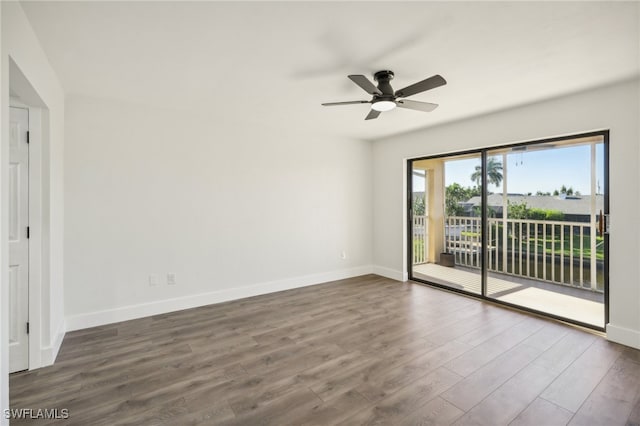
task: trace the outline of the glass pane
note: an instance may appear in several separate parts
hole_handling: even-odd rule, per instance
[[[412,165],[412,199],[413,205],[412,228],[412,274],[413,278],[476,294],[481,294],[481,242],[482,238],[480,189],[481,173],[481,154],[474,154],[414,161]]]
[[[489,183],[487,201],[488,222],[487,227],[487,296],[514,304],[600,327],[604,326],[604,240],[597,227],[604,208],[604,182],[603,139],[598,137],[548,144],[539,144],[489,151],[487,172]],[[498,180],[498,172],[492,170],[499,163],[502,178]]]

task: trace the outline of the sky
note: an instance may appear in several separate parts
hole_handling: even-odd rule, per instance
[[[553,193],[555,189],[560,189],[562,185],[570,187],[584,195],[589,195],[591,191],[590,184],[590,171],[591,165],[589,144],[532,151],[519,151],[507,153],[507,192],[511,193],[534,194],[538,191]],[[470,177],[480,163],[480,157],[478,153],[478,158],[468,158],[460,160],[450,160],[445,163],[445,182],[446,186],[456,182],[464,187],[477,185]],[[596,144],[596,189],[599,181],[601,194],[604,189],[604,157],[603,144]],[[423,180],[414,176],[414,191],[424,191],[424,184]],[[502,184],[499,186],[489,185],[489,192],[502,192]],[[496,158],[501,163],[503,158],[500,153]]]

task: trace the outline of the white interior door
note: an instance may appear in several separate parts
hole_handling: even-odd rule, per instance
[[[28,133],[29,118],[27,109],[10,107],[9,204],[9,303],[10,307],[9,336],[9,350],[10,372],[28,369],[28,282],[29,278],[28,233],[29,156]]]

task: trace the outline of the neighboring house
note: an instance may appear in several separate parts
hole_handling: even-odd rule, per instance
[[[585,222],[589,222],[590,218],[591,204],[591,195],[571,196],[564,195],[556,196],[540,196],[517,194],[508,194],[507,199],[510,204],[519,204],[526,203],[527,207],[532,209],[553,210],[563,212],[565,221]],[[503,194],[490,194],[487,198],[487,203],[493,212],[492,216],[503,218]],[[477,215],[476,212],[481,203],[481,196],[474,196],[466,202],[461,203],[465,210],[465,215],[472,216]],[[604,209],[604,195],[596,195],[596,214],[598,215],[600,211]]]

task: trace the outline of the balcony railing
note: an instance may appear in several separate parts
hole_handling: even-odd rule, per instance
[[[413,230],[412,234],[413,248],[413,265],[425,263],[428,251],[427,224],[428,216],[414,216],[413,221]]]
[[[596,227],[584,222],[542,221],[514,219],[489,218],[487,225],[487,257],[488,271],[603,292],[603,240],[596,236]],[[445,251],[455,254],[455,265],[480,269],[482,256],[481,245],[481,219],[476,217],[447,217],[445,223]],[[415,216],[414,221],[414,265],[426,262],[428,249],[426,244],[428,229],[424,216]]]

